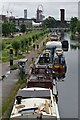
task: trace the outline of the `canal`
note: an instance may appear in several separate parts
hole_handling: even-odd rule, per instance
[[[71,37],[67,34],[65,34],[64,39],[68,40],[69,42],[69,48],[68,52],[66,52],[64,53],[67,65],[67,68],[66,77],[65,77],[63,82],[57,82],[57,86],[59,99],[59,103],[58,101],[59,107],[60,117],[63,118],[78,118],[78,49],[72,49],[70,46],[70,44],[75,44],[76,46],[76,42],[75,41],[71,41],[70,38]]]

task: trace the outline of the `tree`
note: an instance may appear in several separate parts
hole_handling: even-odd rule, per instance
[[[54,19],[55,18],[50,16],[44,20],[42,24],[43,27],[52,28],[54,28],[56,24],[56,20]]]
[[[21,42],[21,48],[23,52],[25,49],[25,43],[26,43],[23,39]]]
[[[4,42],[2,40],[2,49],[3,51],[6,46]]]
[[[29,39],[29,45],[31,45],[32,38],[30,36]]]
[[[18,40],[14,40],[12,43],[12,47],[13,47],[15,51],[15,55],[16,57],[20,48],[20,42]]]
[[[80,35],[80,21],[78,21],[76,25],[76,30]]]
[[[75,17],[73,18],[72,16],[70,24],[70,29],[72,33],[75,33],[76,29],[76,25],[78,21],[77,17]]]
[[[6,36],[10,33],[9,29],[8,22],[4,22],[2,25],[2,33]]]
[[[6,46],[4,42],[2,41],[0,41],[0,51],[4,50],[5,46]]]
[[[23,24],[21,24],[20,29],[20,30],[23,34],[26,30],[26,26],[23,22]]]
[[[14,33],[16,30],[15,24],[12,22],[10,22],[8,23],[9,27],[10,33]]]
[[[36,36],[37,41],[39,37],[37,33]]]
[[[25,41],[25,43],[27,50],[27,54],[29,50],[29,42],[27,38]]]
[[[34,44],[36,38],[34,34],[32,37],[33,41]]]
[[[2,33],[6,36],[7,36],[11,33],[14,33],[16,31],[15,24],[13,22],[9,22],[5,21],[2,25]]]
[[[27,47],[28,43],[28,39],[25,40],[25,44]]]

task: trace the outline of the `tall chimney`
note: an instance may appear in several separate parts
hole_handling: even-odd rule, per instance
[[[60,9],[61,14],[60,15],[60,19],[63,23],[65,20],[65,9]]]
[[[24,18],[27,19],[27,9],[24,9]]]

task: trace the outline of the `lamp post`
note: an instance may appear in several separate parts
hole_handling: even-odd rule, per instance
[[[13,64],[13,48],[10,48],[10,66],[14,65]]]

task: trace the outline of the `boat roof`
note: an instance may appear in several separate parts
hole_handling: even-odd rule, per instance
[[[56,48],[56,50],[64,50],[61,48]]]
[[[44,69],[48,67],[47,66],[46,64],[42,65],[40,64],[36,64],[35,67],[36,68]]]
[[[46,88],[37,87],[27,88],[27,87],[20,90],[32,90],[33,92],[34,89],[39,90],[51,90]]]
[[[48,41],[46,44],[46,48],[47,48],[50,47],[48,48],[58,47],[62,47],[62,43],[59,41]]]
[[[50,90],[49,89],[47,90],[42,90],[44,89],[40,90],[42,89],[37,90],[35,87],[33,90],[29,89],[31,90],[27,89],[29,90],[25,89],[25,90],[20,89],[17,94],[16,97],[19,96],[20,96],[25,99],[28,98],[49,98],[50,96]]]
[[[24,58],[22,59],[21,59],[17,62],[27,62],[28,60],[28,58]]]

